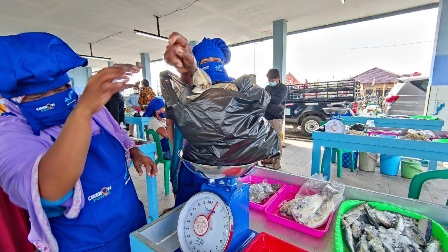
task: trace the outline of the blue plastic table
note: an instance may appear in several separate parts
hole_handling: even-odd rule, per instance
[[[159,214],[158,213],[158,201],[157,186],[156,177],[149,177],[145,171],[146,177],[147,194],[148,202],[148,214],[147,223],[149,223],[153,221],[158,218]],[[139,148],[145,155],[149,157],[153,160],[155,160],[156,147],[156,143],[148,143],[146,144],[140,145]]]
[[[444,120],[427,120],[407,119],[385,118],[366,117],[350,116],[341,116],[341,120],[347,125],[351,125],[356,123],[360,123],[365,124],[367,120],[374,120],[375,127],[396,128],[416,129],[425,130],[441,130],[444,124]]]
[[[330,133],[322,132],[313,132],[312,135],[313,141],[311,174],[320,173],[321,155],[321,147],[325,147],[324,156],[324,169],[323,173],[328,181],[330,178],[330,159],[331,148],[337,148],[356,151],[370,152],[398,156],[402,156],[420,158],[427,160],[430,160],[429,165],[429,170],[436,170],[437,165],[437,161],[448,161],[448,149],[446,143],[429,142],[423,141],[398,139],[351,135],[347,134]]]
[[[145,139],[144,128],[145,125],[148,125],[148,123],[151,118],[149,117],[141,117],[125,116],[125,122],[128,124],[132,124],[137,125],[137,133],[138,133],[137,137],[141,139]]]

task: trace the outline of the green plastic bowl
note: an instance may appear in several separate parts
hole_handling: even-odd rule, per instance
[[[416,175],[422,172],[422,167],[421,163],[415,160],[402,160],[401,163],[401,175],[406,178],[411,179]]]
[[[350,251],[345,244],[342,233],[341,224],[342,217],[345,213],[361,204],[366,201],[352,200],[346,200],[340,205],[336,220],[335,231],[335,251],[340,252]],[[387,203],[379,202],[368,202],[369,206],[384,211],[388,211],[397,213],[420,220],[423,217],[428,218],[418,213],[409,211]],[[443,251],[448,251],[448,231],[443,228],[440,224],[432,220],[432,235],[440,241]]]

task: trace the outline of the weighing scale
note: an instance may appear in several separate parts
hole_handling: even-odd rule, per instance
[[[182,150],[178,155],[187,168],[201,176],[206,177],[209,181],[203,184],[200,192],[191,197],[185,204],[180,213],[178,220],[177,232],[180,245],[180,251],[237,251],[246,244],[257,234],[249,228],[249,185],[238,181],[237,178],[246,174],[255,166],[255,163],[243,165],[229,166],[214,166],[198,164],[189,161],[182,158]]]
[[[341,114],[344,114],[349,111],[349,108],[335,107],[330,107],[328,108],[323,108],[324,112],[330,115],[330,121],[329,119],[327,123],[325,123],[325,132],[334,133],[344,133],[345,131],[345,126],[341,119]]]

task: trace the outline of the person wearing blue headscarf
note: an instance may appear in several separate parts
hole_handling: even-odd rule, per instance
[[[224,66],[230,62],[231,58],[231,53],[229,48],[225,42],[220,38],[204,38],[200,43],[193,47],[192,52],[196,60],[198,67],[204,70],[210,77],[213,83],[224,82],[230,82],[234,80],[233,78],[229,77],[226,71]]]
[[[181,80],[188,84],[193,85],[193,76],[197,67],[202,68],[210,77],[213,84],[223,82],[232,82],[234,79],[228,76],[224,66],[230,62],[231,58],[231,52],[225,41],[219,38],[205,38],[198,44],[192,50],[189,45],[187,39],[175,31],[170,35],[167,47],[164,56],[165,61],[170,65],[175,67],[180,74]],[[200,191],[201,187],[207,180],[190,171],[184,164],[177,163],[178,158],[173,156],[171,164],[170,176],[175,196],[175,207],[187,201],[191,196]],[[176,136],[174,136],[174,122],[168,118],[167,121],[167,131],[171,139],[174,139],[173,149],[173,153],[177,153],[177,151],[183,148],[182,143],[182,138],[179,139],[180,131],[176,132]],[[165,212],[170,209],[166,209]]]
[[[145,112],[144,117],[152,117],[148,123],[148,129],[152,129],[160,135],[161,139],[160,138],[164,159],[167,160],[171,160],[171,155],[170,150],[169,141],[171,141],[170,136],[167,131],[166,121],[164,113],[165,111],[165,104],[162,98],[154,98],[148,105]]]
[[[67,72],[74,68],[87,65],[87,60],[79,56],[63,41],[55,35],[41,32],[30,32],[20,34],[0,37],[0,95],[4,98],[8,113],[0,117],[0,186],[13,203],[29,212],[31,226],[28,238],[39,251],[130,251],[130,243],[129,234],[147,223],[143,205],[138,198],[128,170],[132,161],[139,174],[143,174],[142,167],[150,177],[157,174],[157,166],[150,158],[144,155],[136,145],[121,128],[104,106],[112,95],[124,89],[130,73],[137,73],[140,68],[130,65],[116,65],[103,69],[90,78],[81,97],[72,88]],[[121,79],[126,81],[120,82],[113,81]]]

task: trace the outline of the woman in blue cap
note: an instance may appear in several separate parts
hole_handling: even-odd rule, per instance
[[[130,65],[119,65],[101,70],[89,80],[83,94],[80,99],[69,84],[68,70],[87,65],[87,60],[78,56],[65,42],[52,34],[36,32],[0,37],[0,95],[6,99],[6,106],[10,112],[0,118],[0,186],[8,195],[13,203],[29,211],[31,228],[28,239],[41,251],[130,251],[129,234],[146,223],[145,212],[142,204],[138,199],[128,171],[131,160],[141,176],[145,167],[148,175],[154,176],[158,170],[156,164],[141,152],[103,106],[112,95],[125,87],[125,82],[113,82],[118,79],[127,80],[127,73],[135,73],[140,69]]]
[[[187,39],[175,31],[170,35],[164,58],[169,65],[174,66],[180,74],[182,81],[193,86],[193,76],[197,67],[201,68],[210,76],[212,83],[225,82],[232,82],[234,79],[228,76],[224,66],[230,62],[231,57],[231,53],[229,48],[223,40],[219,38],[205,38],[191,50],[189,45]],[[173,188],[173,192],[175,195],[175,207],[188,200],[191,196],[200,191],[202,183],[207,182],[207,180],[196,175],[182,164],[178,164],[172,161],[170,175]],[[173,121],[167,118],[167,126],[171,139],[174,139],[174,128]],[[182,143],[176,139],[174,141],[174,152],[182,147]]]
[[[148,123],[148,128],[153,130],[159,134],[161,138],[160,140],[162,148],[163,154],[163,159],[167,160],[171,160],[171,155],[169,142],[173,143],[173,139],[170,139],[170,134],[168,134],[166,123],[166,119],[164,114],[165,110],[165,104],[162,98],[153,98],[148,105],[145,112],[144,117],[152,117]]]

